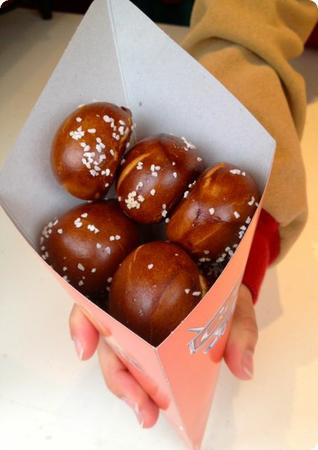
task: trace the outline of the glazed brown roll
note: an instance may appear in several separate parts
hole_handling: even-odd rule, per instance
[[[199,271],[196,265],[184,250],[174,244],[156,241],[139,246],[123,261],[113,278],[109,300],[109,313],[118,320],[153,345],[158,345],[169,335],[197,304],[205,293],[207,286],[206,281]]]
[[[164,219],[169,222],[169,212],[181,197],[185,189],[204,169],[203,161],[195,147],[185,139],[165,134],[149,137],[137,143],[125,156],[125,162],[121,169],[117,185],[117,194],[120,205],[128,216],[141,223],[157,223]]]
[[[256,183],[250,175],[245,171],[227,163],[220,163],[205,171],[175,210],[167,227],[167,235],[169,239],[181,245],[202,263],[211,261],[221,263],[233,254],[244,234],[255,212],[260,197]]]
[[[72,195],[79,198],[89,200],[95,200],[103,198],[111,186],[122,156],[129,144],[132,128],[132,116],[130,111],[126,108],[107,103],[100,102],[85,105],[80,107],[65,119],[58,130],[53,141],[51,157],[52,169],[59,183]]]
[[[111,278],[118,266],[128,253],[134,249],[140,242],[137,226],[121,211],[117,201],[112,200],[81,204],[69,211],[62,216],[49,222],[43,229],[40,240],[40,249],[42,258],[49,264],[67,281],[83,294],[94,300],[104,298],[111,282]]]

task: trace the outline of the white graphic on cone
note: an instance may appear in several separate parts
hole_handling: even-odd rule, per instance
[[[228,324],[233,314],[240,283],[237,283],[228,298],[215,314],[214,316],[205,326],[192,328],[187,331],[196,333],[196,335],[188,344],[190,354],[195,354],[199,350],[204,348],[203,353],[206,354],[215,347],[221,338],[225,333]]]

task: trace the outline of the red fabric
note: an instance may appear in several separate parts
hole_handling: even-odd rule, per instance
[[[313,30],[306,43],[306,47],[312,47],[318,49],[318,23]]]
[[[267,269],[270,264],[276,259],[280,251],[280,247],[279,224],[269,213],[264,210],[261,210],[260,217],[256,230],[249,257],[243,279],[243,283],[249,288],[252,294],[254,303],[257,301],[261,285]]]

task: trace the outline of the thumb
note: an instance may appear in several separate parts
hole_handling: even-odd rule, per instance
[[[75,345],[78,356],[81,360],[87,360],[94,354],[97,347],[99,338],[99,334],[97,330],[91,322],[81,310],[78,306],[74,305],[70,315],[69,321],[69,325],[71,337]]]
[[[226,363],[233,374],[240,379],[247,380],[252,378],[254,369],[253,360],[254,352],[258,337],[258,331],[254,307],[251,293],[245,285],[241,285],[238,296],[236,308],[234,314],[231,328],[225,351],[224,358]]]

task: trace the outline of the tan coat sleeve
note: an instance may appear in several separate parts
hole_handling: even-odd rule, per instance
[[[272,173],[263,206],[280,223],[281,252],[279,259],[284,256],[301,231],[306,221],[307,213],[306,186],[305,175],[299,140],[303,131],[306,107],[306,96],[304,79],[292,68],[289,61],[302,53],[304,44],[318,19],[318,8],[309,0],[197,0],[194,6],[190,30],[184,43],[184,48],[188,51],[217,78],[243,103],[271,134],[277,140],[277,149]]]

